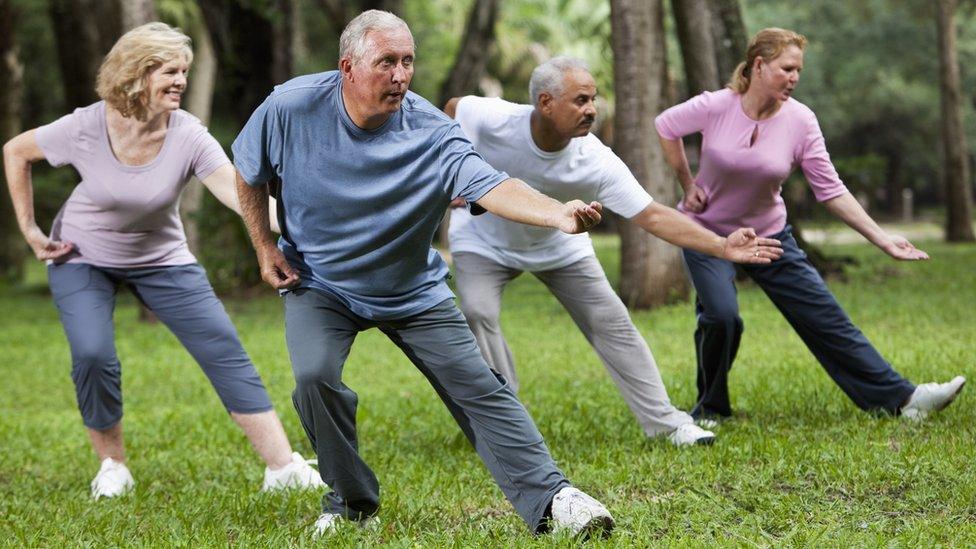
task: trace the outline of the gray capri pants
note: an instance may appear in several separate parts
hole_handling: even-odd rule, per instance
[[[120,364],[115,350],[113,315],[118,287],[124,283],[171,330],[202,368],[228,411],[238,413],[257,413],[271,410],[273,406],[258,373],[243,348],[233,325],[211,286],[202,267],[197,264],[128,269],[109,268],[80,263],[48,265],[49,284],[70,346],[72,359],[72,378],[75,384],[78,404],[85,426],[98,430],[105,430],[117,424],[122,416]]]

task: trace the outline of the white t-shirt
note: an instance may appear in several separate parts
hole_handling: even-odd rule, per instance
[[[588,202],[596,199],[606,208],[625,218],[633,218],[653,201],[620,159],[593,134],[572,139],[567,147],[557,152],[545,152],[537,147],[531,136],[530,119],[533,106],[510,103],[501,99],[466,96],[458,102],[455,118],[476,149],[493,167],[525,182],[542,193],[564,202],[575,198]],[[472,252],[511,268],[529,271],[541,271],[562,268],[594,254],[589,234],[568,235],[558,230],[531,226],[505,220],[490,213],[474,216],[465,208],[453,209],[449,232],[451,253]]]

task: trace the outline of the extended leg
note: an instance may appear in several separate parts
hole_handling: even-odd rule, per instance
[[[562,303],[601,359],[620,392],[647,435],[653,436],[674,431],[680,425],[693,422],[692,418],[672,405],[654,359],[646,342],[634,325],[626,308],[608,282],[601,266],[595,257],[590,256],[564,268],[544,272],[534,273]]]

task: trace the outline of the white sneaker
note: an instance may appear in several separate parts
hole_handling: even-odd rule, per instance
[[[318,471],[311,467],[310,463],[316,463],[316,460],[306,460],[297,452],[293,452],[292,457],[292,462],[278,470],[272,470],[266,467],[261,491],[273,491],[293,488],[302,489],[322,488],[326,486]]]
[[[669,434],[668,438],[673,445],[679,447],[695,445],[711,445],[716,439],[716,435],[712,432],[704,429],[693,423],[687,423],[681,425]]]
[[[614,520],[611,514],[600,502],[571,485],[561,489],[553,498],[551,505],[551,524],[553,532],[568,531],[575,536],[582,536],[587,537],[593,533],[598,532],[607,537],[614,527]]]
[[[338,514],[325,512],[321,514],[314,524],[314,528],[313,537],[317,538],[339,530],[345,525],[355,525],[362,529],[374,530],[379,527],[380,522],[379,517],[375,515],[367,518],[361,521],[352,521]]]
[[[966,380],[964,376],[957,376],[947,383],[925,383],[917,386],[907,403],[901,408],[901,416],[909,420],[918,421],[924,420],[930,413],[944,409],[954,400],[964,387]]]
[[[709,430],[716,429],[720,424],[718,420],[707,417],[698,417],[700,418],[695,418],[694,423],[703,429]]]
[[[115,460],[111,458],[105,458],[101,463],[99,471],[91,482],[91,495],[96,500],[102,497],[110,498],[120,496],[134,488],[134,480],[129,470],[124,463]]]

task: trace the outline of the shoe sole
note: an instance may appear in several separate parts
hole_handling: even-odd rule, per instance
[[[603,539],[609,538],[615,526],[615,521],[610,515],[600,516],[590,519],[577,534],[575,537],[582,541],[590,539],[595,535]]]
[[[716,441],[717,437],[715,436],[708,436],[697,439],[692,445],[701,446],[710,446]]]
[[[961,392],[964,387],[965,387],[966,381],[964,380],[953,394],[944,402],[938,407],[933,410],[936,411],[940,411],[944,409],[950,405],[956,398]]]

